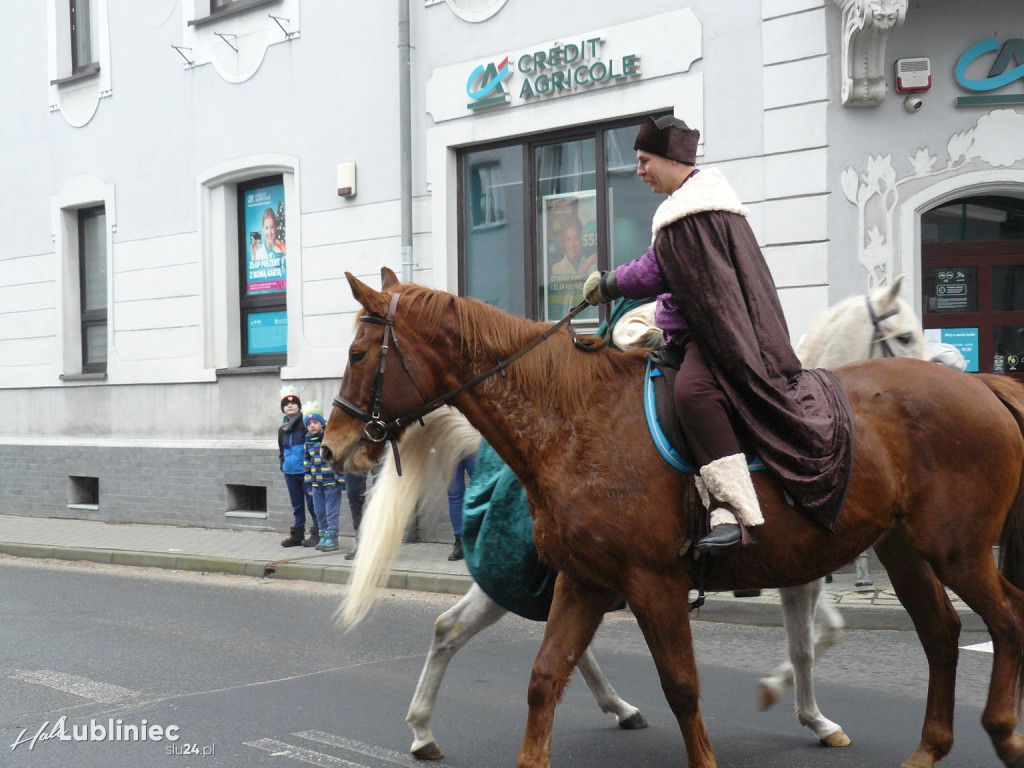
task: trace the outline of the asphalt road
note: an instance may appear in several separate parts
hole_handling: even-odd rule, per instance
[[[398,591],[379,602],[367,623],[347,634],[333,626],[333,615],[345,588],[322,584],[0,558],[0,766],[131,768],[165,766],[288,768],[304,765],[380,768],[416,765],[407,751],[411,738],[403,719],[429,642],[434,616],[454,602],[453,596]],[[826,715],[842,724],[855,743],[849,748],[829,751],[796,723],[789,700],[768,712],[757,712],[757,677],[777,663],[785,645],[782,629],[697,622],[694,626],[706,722],[721,765],[838,768],[897,766],[917,746],[926,681],[925,662],[913,632],[851,631],[818,667],[818,701]],[[448,755],[440,765],[478,768],[515,765],[525,721],[525,690],[543,626],[508,617],[468,645],[453,661],[435,713],[434,731]],[[609,615],[595,642],[595,653],[618,692],[645,712],[650,728],[626,733],[597,710],[581,680],[573,680],[555,718],[554,766],[685,766],[683,743],[636,624],[626,612]],[[989,654],[963,651],[958,680],[957,743],[943,767],[962,768],[1000,765],[979,723],[991,666]],[[984,642],[986,635],[965,632],[962,645]],[[147,741],[127,740],[131,727],[147,733]]]

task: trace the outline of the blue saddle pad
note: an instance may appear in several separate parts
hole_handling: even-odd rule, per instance
[[[661,457],[671,466],[679,471],[692,474],[697,471],[678,425],[673,403],[674,377],[678,370],[678,363],[674,364],[658,350],[648,357],[644,386],[644,409],[651,437]],[[762,460],[747,452],[748,470],[753,471],[767,469]]]

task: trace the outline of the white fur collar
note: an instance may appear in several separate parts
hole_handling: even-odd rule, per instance
[[[652,239],[662,227],[691,214],[706,211],[717,210],[733,212],[746,216],[748,212],[719,170],[715,168],[701,169],[669,197],[660,204],[654,215],[652,223]]]

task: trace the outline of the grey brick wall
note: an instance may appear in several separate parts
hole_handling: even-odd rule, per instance
[[[286,532],[293,520],[286,485],[278,467],[277,450],[180,448],[10,445],[0,443],[0,513],[44,517],[64,517],[94,520],[222,528],[251,527]],[[422,505],[408,531],[407,540],[443,542],[453,540],[446,499],[443,494]],[[228,516],[229,498],[228,485],[266,487],[267,502],[266,519]],[[69,480],[71,476],[99,478],[99,503],[95,509],[69,506]],[[340,519],[341,536],[352,535],[351,513],[344,493]]]

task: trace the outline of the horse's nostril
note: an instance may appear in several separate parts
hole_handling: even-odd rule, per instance
[[[329,447],[322,444],[320,452],[322,459],[329,463],[333,461],[333,454]]]

